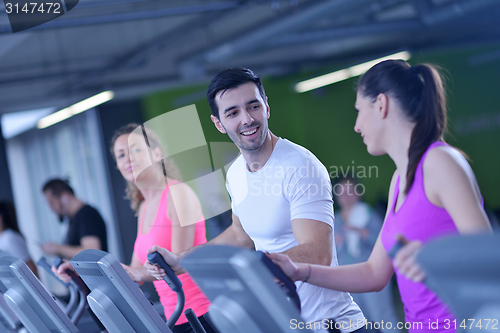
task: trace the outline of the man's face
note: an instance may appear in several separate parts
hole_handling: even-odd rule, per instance
[[[252,82],[248,82],[238,87],[217,93],[215,99],[218,106],[220,120],[212,115],[212,120],[221,133],[227,133],[230,138],[241,150],[250,152],[256,151],[264,144],[268,131],[268,119],[270,115],[270,110],[266,100],[263,100],[256,85]]]
[[[51,190],[48,190],[44,192],[45,197],[51,209],[57,214],[60,221],[63,221],[64,216],[67,213],[62,198],[63,194],[59,197],[54,195]]]

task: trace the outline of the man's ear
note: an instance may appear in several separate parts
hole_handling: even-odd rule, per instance
[[[267,119],[271,118],[270,117],[270,108],[268,102],[268,98],[266,95],[265,103],[266,107],[267,111],[266,109]]]
[[[388,114],[389,100],[386,94],[381,93],[377,96],[376,103],[376,109],[381,119],[385,119],[386,118]]]
[[[219,119],[213,115],[211,115],[211,119],[213,122],[215,126],[221,133],[226,134],[226,131],[222,125]]]

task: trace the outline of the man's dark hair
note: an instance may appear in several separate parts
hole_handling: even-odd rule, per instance
[[[74,191],[73,190],[69,185],[69,181],[67,180],[58,179],[56,178],[57,179],[52,179],[46,182],[42,188],[42,192],[47,192],[45,191],[49,190],[53,193],[52,194],[58,197],[63,193],[66,192],[72,194],[70,195],[74,195]]]
[[[241,67],[236,67],[221,71],[213,78],[209,85],[207,92],[207,99],[213,115],[219,119],[219,112],[217,104],[215,100],[216,94],[220,91],[225,91],[234,88],[236,88],[248,82],[253,82],[257,87],[261,96],[265,103],[265,93],[260,76],[256,75],[252,70]]]

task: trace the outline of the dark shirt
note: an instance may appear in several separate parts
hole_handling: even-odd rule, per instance
[[[94,208],[88,205],[86,205],[81,208],[69,222],[69,226],[66,241],[67,245],[74,246],[81,246],[81,238],[88,236],[94,236],[99,238],[101,242],[101,250],[107,251],[107,240],[106,227],[104,221],[98,211]]]

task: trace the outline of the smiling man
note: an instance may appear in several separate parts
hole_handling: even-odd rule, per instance
[[[221,72],[212,80],[208,88],[207,98],[212,111],[211,119],[219,131],[228,135],[242,153],[230,167],[227,174],[227,186],[232,202],[232,225],[216,238],[207,243],[230,245],[270,252],[286,253],[296,262],[329,266],[337,265],[332,228],[334,219],[331,182],[327,170],[315,156],[305,148],[274,135],[268,127],[270,110],[261,79],[250,70],[243,68],[233,68]],[[364,326],[364,316],[349,294],[317,287],[303,282],[297,282],[298,291],[302,304],[302,316],[307,323],[320,323],[327,319],[334,319],[343,332],[356,331]],[[177,260],[185,253],[174,255],[155,247],[177,273],[183,272]],[[159,277],[158,270],[149,264],[150,273]],[[314,325],[318,332],[324,332],[325,325]]]

